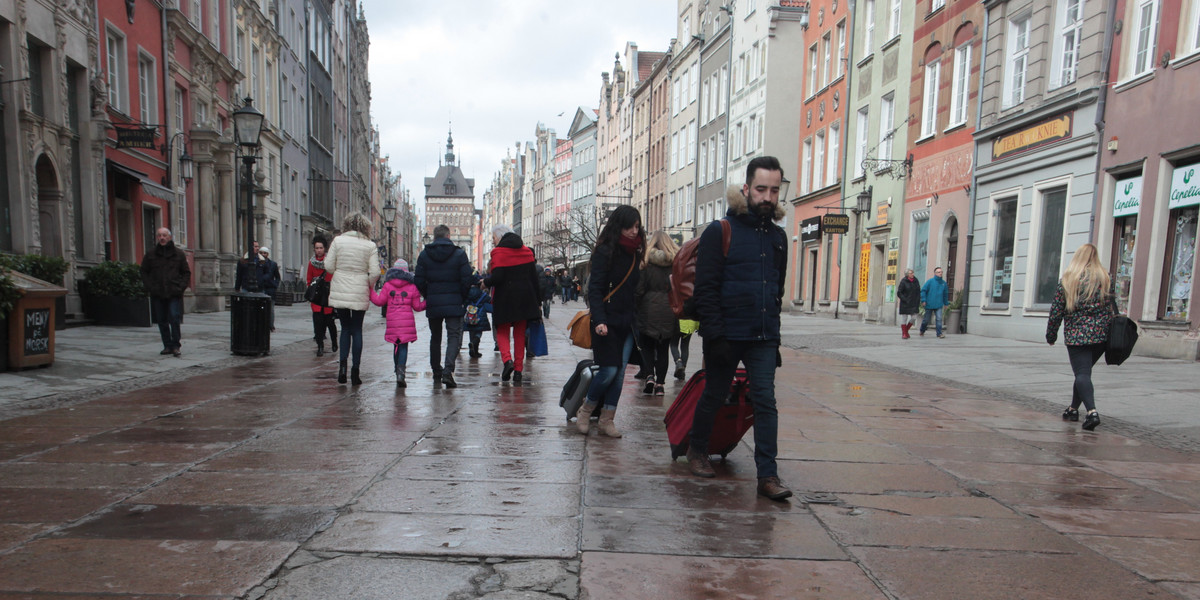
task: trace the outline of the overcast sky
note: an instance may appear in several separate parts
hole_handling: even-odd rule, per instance
[[[434,175],[444,152],[448,128],[452,122],[456,154],[466,176],[475,178],[477,206],[506,152],[518,141],[532,140],[539,120],[565,138],[576,108],[598,106],[602,72],[612,72],[615,52],[623,52],[626,41],[636,42],[640,51],[664,51],[675,34],[676,0],[529,0],[433,2],[412,0],[362,0],[371,40],[369,63],[373,119],[381,132],[381,153],[389,156],[393,173],[400,172],[419,210],[423,212],[424,177]]]

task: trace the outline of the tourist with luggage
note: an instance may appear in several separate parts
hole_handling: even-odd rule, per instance
[[[748,394],[753,403],[755,460],[758,482],[757,493],[773,500],[784,500],[793,494],[779,479],[777,461],[778,414],[775,393],[775,373],[780,361],[781,313],[787,266],[787,235],[776,223],[786,215],[780,201],[783,171],[777,157],[761,156],[748,162],[745,183],[740,190],[732,187],[727,191],[729,239],[728,252],[724,252],[724,225],[716,221],[705,228],[698,244],[695,271],[694,307],[699,320],[706,368],[706,383],[695,410],[687,457],[692,473],[703,478],[716,476],[709,459],[709,442],[717,412],[729,393],[738,364],[744,363],[749,381]]]
[[[393,344],[393,361],[397,387],[406,388],[406,368],[409,344],[418,338],[414,313],[425,310],[426,305],[415,284],[415,277],[409,270],[408,262],[399,258],[385,273],[380,291],[376,292],[373,287],[367,287],[371,302],[377,306],[386,307],[386,320],[385,341]]]
[[[590,428],[590,414],[598,405],[602,405],[599,427],[601,434],[613,437],[622,437],[614,422],[626,366],[634,345],[635,291],[639,278],[637,267],[645,253],[645,236],[639,211],[630,205],[620,205],[612,212],[599,235],[590,260],[590,274],[587,294],[590,310],[593,358],[600,367],[590,384],[587,397],[577,413],[577,429],[586,436]]]
[[[665,394],[664,384],[667,376],[670,342],[679,332],[678,320],[670,306],[669,297],[671,285],[671,269],[678,247],[665,232],[660,230],[654,233],[651,237],[635,292],[637,311],[636,322],[643,365],[648,374],[643,385],[643,394],[661,396]]]

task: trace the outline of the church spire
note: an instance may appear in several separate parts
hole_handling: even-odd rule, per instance
[[[452,126],[448,133],[445,159],[447,165],[452,167],[455,163],[455,157],[453,149]]]

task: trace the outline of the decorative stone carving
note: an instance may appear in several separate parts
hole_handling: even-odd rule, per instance
[[[106,111],[108,92],[107,84],[102,75],[97,75],[89,81],[89,89],[91,104],[92,116],[106,116]]]

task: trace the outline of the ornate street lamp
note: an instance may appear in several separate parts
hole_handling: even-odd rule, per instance
[[[253,248],[254,236],[254,194],[255,190],[254,167],[260,145],[260,138],[264,115],[252,106],[252,98],[246,97],[244,105],[233,113],[234,137],[243,165],[241,184],[245,198],[246,215],[246,268],[251,269],[246,285],[231,297],[231,349],[234,354],[257,355],[269,353],[270,343],[269,312],[270,308],[269,297],[260,291],[258,276],[258,257]]]
[[[388,198],[383,208],[383,218],[387,231],[387,245],[389,261],[394,262],[395,258],[392,247],[393,233],[393,227],[396,217],[396,208],[391,198]]]

